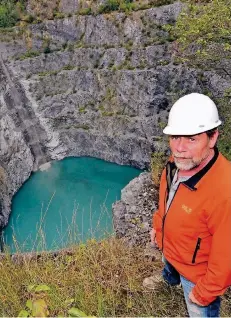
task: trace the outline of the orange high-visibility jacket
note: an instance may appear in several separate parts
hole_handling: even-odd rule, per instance
[[[166,212],[166,204],[169,190],[176,168],[174,162],[170,160],[167,164],[163,172],[161,177],[159,199],[159,210],[154,213],[153,218],[153,226],[156,231],[156,238],[158,246],[162,250],[165,257],[175,268],[179,273],[189,280],[196,284],[192,291],[196,299],[205,306],[212,302],[218,295],[222,295],[231,283],[231,163],[215,148],[215,154],[213,158],[203,169],[186,181],[180,184],[177,190],[167,213]]]

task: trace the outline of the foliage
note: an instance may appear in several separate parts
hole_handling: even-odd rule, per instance
[[[174,2],[175,1],[169,0],[149,0],[149,6],[152,7],[156,7],[166,5],[168,5]]]
[[[73,317],[87,317],[87,315],[82,311],[77,308],[74,307],[72,308],[67,312]]]
[[[174,0],[152,0],[144,1],[124,0],[106,0],[105,3],[100,6],[98,10],[98,13],[108,13],[112,11],[116,11],[116,10],[128,12],[130,11],[134,11],[148,9],[154,6],[156,7],[157,6],[166,5],[174,2]]]
[[[105,3],[100,6],[98,11],[101,15],[101,13],[106,13],[120,9],[119,8],[120,4],[119,0],[106,0]]]
[[[76,67],[74,66],[69,64],[65,66],[64,65],[63,70],[72,70]]]
[[[87,7],[89,8],[84,8],[79,10],[79,14],[82,15],[88,15],[92,14],[92,11],[91,7]]]
[[[58,254],[41,253],[39,257],[24,257],[14,261],[7,255],[0,263],[1,268],[0,283],[0,315],[9,317],[24,316],[59,316],[66,317],[70,315],[75,317],[84,316],[110,316],[125,317],[132,316],[137,317],[152,316],[186,316],[186,310],[182,290],[167,286],[163,282],[158,285],[156,292],[144,290],[142,286],[143,279],[155,272],[160,272],[162,267],[161,261],[151,262],[144,258],[142,247],[129,247],[121,240],[112,237],[98,242],[92,239],[85,244],[75,246],[67,251],[63,250]],[[231,296],[230,292],[223,297],[221,316],[231,316],[230,305]]]
[[[59,4],[59,0],[30,0],[30,7],[34,15],[26,14],[26,0],[0,0],[0,27],[8,27],[13,26],[20,20],[27,23],[32,23],[36,21],[38,23],[45,19],[62,19],[75,13],[74,12],[67,15],[60,11]],[[155,6],[159,6],[169,4],[174,2],[174,0],[136,0],[138,1],[130,0],[106,0],[103,4],[99,5],[92,0],[85,3],[83,7],[81,4],[78,14],[81,15],[89,15],[93,14],[109,13],[113,11],[118,10],[122,12],[127,12],[147,9]]]
[[[143,257],[141,247],[130,248],[121,241],[112,238],[98,242],[91,240],[73,248],[72,252],[65,253],[64,251],[55,256],[45,254],[36,259],[25,259],[21,262],[14,262],[8,257],[1,261],[0,290],[0,316],[17,316],[21,310],[26,310],[31,314],[31,302],[42,299],[41,305],[44,310],[49,310],[49,316],[60,316],[77,315],[79,310],[89,316],[150,316],[154,314],[160,316],[177,315],[178,311],[185,317],[182,292],[176,292],[161,285],[157,295],[151,292],[143,291],[142,284],[143,278],[151,274],[153,270],[158,270],[160,263],[148,264]],[[47,285],[51,290],[35,291],[37,287]],[[171,312],[168,308],[167,303],[171,303]]]
[[[60,19],[61,19],[65,18],[65,14],[61,12],[54,10],[53,14],[53,18]]]
[[[39,284],[41,285],[30,285],[26,288],[30,294],[29,295],[30,298],[26,301],[26,309],[21,310],[18,315],[18,317],[48,317],[49,315],[48,304],[49,293],[47,292],[52,291],[50,287],[44,284]],[[68,314],[72,317],[86,317],[87,315],[82,311],[77,308],[73,307],[68,310]],[[67,308],[74,302],[74,299],[68,299],[64,302]]]
[[[217,100],[217,104],[219,105],[219,109],[221,117],[223,124],[220,130],[220,135],[218,141],[218,147],[222,154],[224,154],[231,162],[231,128],[230,130],[231,124],[231,88],[225,92],[225,96],[224,97]]]
[[[26,0],[0,0],[0,28],[4,28],[11,27],[15,26],[18,21],[21,20],[31,23],[31,22],[33,18],[29,15],[25,15],[26,9]]]
[[[34,16],[33,16],[29,14],[30,15],[26,15],[21,19],[24,21],[28,23],[30,23],[34,22],[34,18],[35,20]]]
[[[30,50],[28,51],[22,55],[21,55],[19,59],[22,60],[29,58],[35,57],[40,55],[41,53],[38,51],[34,51]]]
[[[175,27],[167,26],[169,30],[177,39],[176,53],[185,61],[186,61],[192,65],[196,65],[210,67],[221,68],[223,67],[221,59],[226,59],[231,57],[231,5],[230,0],[214,0],[207,3],[192,4],[192,1],[186,1],[187,5],[178,19]]]
[[[19,15],[13,2],[14,1],[1,1],[0,4],[0,28],[4,28],[11,27],[15,25],[19,19]]]
[[[153,153],[152,154],[151,161],[151,165],[152,179],[156,187],[157,185],[158,187],[160,180],[161,174],[166,163],[168,158],[164,151],[157,151]]]

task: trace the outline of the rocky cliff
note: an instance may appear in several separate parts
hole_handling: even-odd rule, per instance
[[[166,120],[170,106],[177,98],[185,93],[211,91],[218,96],[222,95],[226,88],[230,86],[225,79],[215,73],[190,69],[174,62],[175,48],[173,40],[163,26],[175,23],[183,5],[178,2],[169,5],[126,13],[122,12],[93,15],[81,15],[78,11],[78,1],[61,1],[59,9],[62,14],[58,19],[40,21],[15,30],[12,34],[2,33],[0,71],[1,80],[0,113],[0,135],[1,139],[0,160],[0,200],[1,204],[0,221],[1,226],[7,223],[12,196],[29,176],[31,172],[47,161],[58,160],[68,156],[91,156],[122,164],[126,164],[141,168],[149,167],[152,152],[165,148],[165,144],[162,139],[162,128]],[[29,0],[28,9],[31,13],[36,9]]]

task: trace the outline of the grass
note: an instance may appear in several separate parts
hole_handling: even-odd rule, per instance
[[[41,254],[39,258],[23,259],[19,263],[15,262],[8,256],[0,262],[1,271],[0,280],[0,315],[5,316],[17,316],[20,311],[25,308],[27,300],[35,301],[42,298],[48,306],[49,316],[67,316],[69,308],[77,308],[90,316],[169,316],[187,316],[182,290],[167,286],[161,282],[156,292],[143,290],[142,283],[144,278],[161,269],[162,265],[160,261],[150,262],[143,258],[143,251],[141,247],[129,247],[122,241],[113,237],[98,242],[92,239],[85,244],[74,246],[68,253],[62,252],[58,254]],[[231,311],[230,305],[231,295],[230,293],[223,297],[222,316],[231,316]],[[34,286],[44,285],[49,287],[48,292],[35,292]]]
[[[143,1],[117,0],[106,0],[105,2],[98,7],[97,13],[100,14],[105,13],[109,13],[113,11],[118,11],[128,13],[132,11],[144,10],[148,9],[152,7],[156,7],[170,4],[174,2],[173,0],[153,0]]]
[[[17,316],[21,309],[23,309],[27,300],[35,297],[34,293],[28,291],[28,286],[36,284],[45,284],[50,287],[50,292],[42,297],[46,299],[51,316],[66,315],[69,308],[67,304],[69,299],[75,299],[71,305],[77,307],[88,315],[105,316],[134,316],[167,315],[171,312],[167,310],[168,305],[168,301],[162,292],[157,295],[153,293],[148,293],[142,290],[142,280],[145,276],[150,275],[152,271],[159,268],[159,264],[155,264],[152,268],[145,262],[141,256],[142,252],[140,248],[135,248],[129,249],[124,245],[122,241],[113,238],[96,243],[93,239],[84,244],[74,247],[71,255],[65,254],[61,254],[55,257],[44,254],[40,259],[28,261],[24,260],[22,264],[17,264],[11,261],[9,257],[1,262],[1,268],[0,287],[1,291],[0,300],[1,315],[12,316]],[[173,291],[169,290],[166,294],[172,298],[176,297]],[[181,305],[177,301],[175,305],[177,313],[182,305],[182,298]],[[160,308],[160,301],[163,303]]]
[[[27,51],[27,52],[19,57],[20,60],[24,60],[24,59],[36,57],[40,55],[41,53],[38,51]]]
[[[51,71],[46,71],[37,73],[37,75],[41,77],[53,75],[56,75],[63,71],[68,70],[66,71],[75,69],[75,66],[73,66],[69,64],[65,66],[64,67],[57,70]]]

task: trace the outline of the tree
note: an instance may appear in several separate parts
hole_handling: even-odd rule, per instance
[[[14,4],[13,1],[0,1],[0,28],[2,28],[11,27],[15,25],[19,17]]]
[[[193,1],[187,1],[185,8],[177,21],[176,25],[170,30],[177,39],[177,55],[189,63],[193,66],[197,66],[209,68],[218,69],[231,76],[231,68],[230,64],[231,52],[231,0],[212,0],[212,1],[201,3],[196,3]]]

